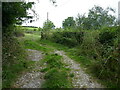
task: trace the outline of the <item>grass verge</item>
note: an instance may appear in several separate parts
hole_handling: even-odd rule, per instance
[[[29,61],[28,62],[26,56],[26,51],[24,50],[24,46],[16,39],[12,37],[3,37],[3,46],[2,51],[3,49],[2,58],[3,56],[2,65],[3,63],[2,68],[2,88],[11,88],[13,84],[16,80],[19,75],[20,75],[22,71],[28,70],[28,67],[32,65],[33,64],[34,64],[33,62]]]

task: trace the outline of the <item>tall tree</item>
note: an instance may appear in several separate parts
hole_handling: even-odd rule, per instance
[[[84,16],[86,15],[79,15],[79,13],[76,19],[77,26],[83,29],[99,29],[103,27],[105,27],[112,26],[116,24],[115,21],[115,16],[114,16],[108,13],[111,11],[114,13],[115,11],[111,8],[106,8],[105,11],[102,7],[98,6],[95,6],[91,9],[90,9],[87,17]]]
[[[64,20],[62,24],[63,28],[74,28],[75,26],[75,21],[73,17],[68,17],[68,18]]]
[[[115,16],[114,16],[108,13],[111,12],[109,11],[116,12],[111,8],[106,8],[105,11],[102,7],[98,6],[94,6],[93,8],[89,10],[88,17],[88,18],[91,22],[91,27],[94,29],[100,29],[102,27],[106,27],[114,25],[115,21]]]
[[[52,29],[56,28],[55,27],[55,26],[52,21],[48,20],[45,22],[44,21],[43,28],[45,31]]]
[[[81,29],[86,29],[87,30],[91,28],[90,22],[91,22],[86,16],[85,18],[85,14],[83,15],[78,14],[78,15],[76,19],[76,26]]]

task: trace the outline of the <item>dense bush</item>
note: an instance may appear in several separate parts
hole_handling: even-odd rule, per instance
[[[114,40],[116,37],[116,35],[115,30],[110,29],[112,28],[105,28],[107,29],[103,29],[101,33],[99,35],[99,41],[100,43],[106,45],[104,44],[109,45],[113,45],[114,44]]]
[[[84,32],[54,32],[51,38],[52,40],[53,41],[57,43],[59,43],[65,45],[69,47],[73,47],[82,43],[84,34],[82,33]]]
[[[110,88],[110,87],[114,88],[112,87],[116,88],[120,88],[119,84],[120,86],[120,76],[119,78],[120,68],[119,70],[120,63],[115,57],[111,56],[110,58],[106,58],[102,60],[98,61],[97,61],[91,65],[90,70],[97,78],[103,81],[105,81],[103,82],[107,85],[106,86]]]
[[[81,55],[85,57],[88,57],[90,61],[94,62],[89,67],[91,72],[97,77],[101,80],[105,82],[105,84],[109,87],[119,87],[120,81],[119,75],[120,73],[120,67],[119,69],[120,63],[120,58],[119,60],[120,56],[120,27],[110,27],[108,28],[104,28],[103,30],[99,30],[99,32],[95,31],[85,31],[85,34],[83,38],[83,42],[81,46],[79,47],[77,51],[77,55]]]
[[[22,71],[27,68],[27,62],[25,61],[26,57],[25,51],[24,50],[20,43],[21,42],[16,41],[18,40],[16,39],[12,36],[7,35],[9,34],[4,35],[6,34],[3,34],[2,39],[2,70],[3,68],[2,75],[2,83],[3,81],[2,86],[2,88],[10,88],[13,83],[17,77],[20,73]]]
[[[2,51],[2,55],[3,59],[2,57],[3,66],[9,64],[7,65],[12,64],[14,64],[14,62],[19,62],[17,60],[21,59],[18,57],[23,57],[19,55],[21,55],[25,52],[24,51],[20,45],[21,44],[17,41],[18,40],[12,37],[14,36],[8,36],[4,34],[4,36],[2,38],[2,43],[3,41],[2,47],[3,45]]]

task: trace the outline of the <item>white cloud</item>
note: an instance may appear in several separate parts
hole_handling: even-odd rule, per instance
[[[36,3],[34,7],[33,7],[35,10],[37,14],[38,12],[39,16],[39,20],[37,20],[37,21],[27,25],[38,26],[42,27],[43,23],[47,18],[47,12],[49,12],[49,19],[54,23],[56,27],[61,27],[62,25],[62,21],[68,17],[71,16],[76,17],[79,12],[81,14],[88,13],[88,10],[92,8],[94,5],[98,5],[104,7],[102,8],[110,7],[114,8],[116,10],[116,14],[115,14],[117,18],[118,6],[118,1],[120,0],[55,0],[57,1],[57,5],[59,6],[56,7],[53,5],[52,4],[50,1],[51,0],[39,0],[39,4],[38,1],[36,0]]]

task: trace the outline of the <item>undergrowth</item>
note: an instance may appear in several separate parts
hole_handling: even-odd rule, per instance
[[[30,66],[34,65],[35,62],[28,60],[27,59],[27,54],[25,49],[32,49],[41,50],[45,51],[46,49],[42,47],[35,42],[30,39],[32,39],[31,35],[26,35],[23,37],[17,37],[17,38],[11,35],[5,34],[4,34],[2,38],[3,38],[2,40],[3,44],[1,45],[3,45],[2,50],[2,88],[11,88],[16,81],[18,77],[19,76],[23,73],[21,72],[25,72],[30,70],[32,68],[27,68]],[[35,37],[37,36],[35,35],[32,36],[37,38],[34,38],[34,40],[38,40],[39,37]]]
[[[3,57],[2,60],[2,88],[8,88],[12,87],[12,86],[16,79],[20,74],[22,71],[27,70],[29,65],[32,65],[32,63],[27,61],[26,58],[27,60],[26,55],[26,53],[24,49],[23,45],[21,45],[21,43],[16,39],[11,36],[8,37],[4,36],[3,37],[3,46],[2,50],[3,50],[2,54],[3,52],[2,57]]]

